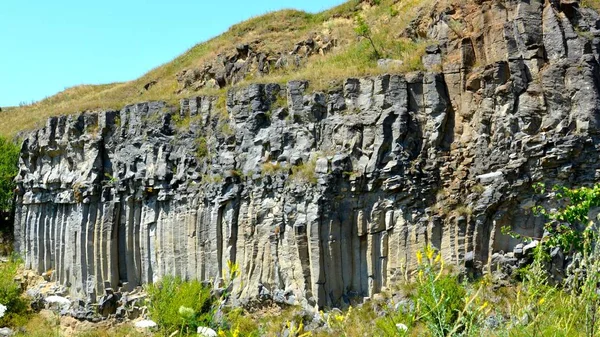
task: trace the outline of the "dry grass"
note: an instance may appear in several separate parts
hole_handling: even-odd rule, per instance
[[[591,8],[597,11],[600,11],[600,0],[581,0],[580,5],[580,6],[585,7]]]
[[[299,69],[275,72],[265,77],[252,78],[237,85],[244,85],[250,82],[273,82],[284,83],[293,79],[309,79],[314,89],[326,89],[332,81],[345,78],[380,74],[384,71],[378,68],[369,45],[357,39],[354,30],[354,15],[362,15],[372,29],[374,41],[381,47],[386,57],[404,60],[404,65],[397,69],[387,69],[386,72],[403,72],[422,68],[420,58],[427,42],[409,41],[398,36],[417,14],[420,7],[433,5],[434,0],[382,0],[378,6],[370,6],[358,0],[352,0],[317,15],[295,10],[282,10],[251,19],[233,26],[222,35],[197,45],[172,61],[154,69],[138,79],[129,82],[100,85],[87,85],[70,88],[53,96],[27,106],[5,109],[0,114],[0,135],[11,137],[22,131],[42,126],[48,117],[82,111],[91,111],[103,109],[119,109],[128,104],[152,100],[162,100],[173,102],[188,96],[211,94],[216,90],[205,89],[195,92],[178,93],[180,87],[175,76],[183,70],[201,66],[214,59],[219,54],[230,54],[237,44],[257,42],[260,50],[282,51],[291,50],[296,43],[315,33],[332,34],[338,41],[338,49],[325,56],[318,55],[310,58],[305,66]],[[144,89],[144,84],[156,81],[148,90]]]

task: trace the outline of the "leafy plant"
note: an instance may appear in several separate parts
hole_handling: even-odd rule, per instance
[[[559,247],[564,251],[570,253],[586,251],[588,254],[592,249],[591,243],[594,242],[597,236],[597,231],[589,225],[591,219],[587,218],[592,207],[600,207],[600,184],[597,184],[592,187],[583,187],[571,189],[561,186],[556,186],[552,188],[552,197],[554,201],[560,207],[550,210],[548,210],[541,206],[536,206],[533,211],[537,214],[542,215],[550,220],[544,227],[548,234],[541,243],[548,248]],[[542,184],[538,184],[533,187],[539,192],[542,193],[546,192],[546,187]]]
[[[196,156],[198,159],[202,159],[207,157],[209,153],[207,140],[205,137],[201,136],[196,139],[196,144],[197,148],[196,152]]]
[[[15,185],[13,180],[18,172],[18,161],[20,150],[19,146],[5,138],[0,137],[0,212],[3,215],[11,211],[13,205],[13,201]]]
[[[21,262],[19,258],[15,255],[13,255],[8,262],[0,263],[0,304],[5,307],[1,316],[0,314],[0,326],[18,327],[24,324],[27,320],[29,316],[27,301],[22,296],[22,290],[19,284],[14,281],[18,269]]]
[[[357,36],[360,37],[364,38],[368,40],[372,47],[374,52],[375,58],[379,59],[381,54],[380,53],[373,40],[372,36],[371,29],[367,23],[366,22],[364,18],[359,15],[358,14],[355,18],[356,22],[356,25],[354,29]]]
[[[212,324],[213,310],[213,299],[211,296],[210,289],[197,280],[184,281],[179,277],[165,276],[160,282],[148,286],[147,288],[149,305],[148,306],[150,317],[158,324],[160,328],[166,332],[171,332],[178,330],[185,335],[195,333],[198,326],[209,326]]]
[[[107,179],[109,184],[114,184],[118,182],[118,178],[111,175],[112,174],[106,173],[105,172],[105,176]]]

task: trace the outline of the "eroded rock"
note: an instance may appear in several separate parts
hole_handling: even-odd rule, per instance
[[[265,296],[279,301],[305,303],[307,307],[341,306],[353,297],[371,297],[402,279],[406,268],[413,270],[417,263],[414,253],[428,245],[438,248],[446,260],[473,271],[487,270],[504,278],[527,261],[528,247],[500,230],[506,226],[519,235],[542,238],[544,219],[531,211],[534,182],[579,186],[595,182],[600,176],[598,122],[600,103],[597,52],[580,28],[597,35],[598,16],[573,6],[582,15],[573,16],[554,4],[540,1],[484,2],[469,14],[483,35],[458,37],[448,27],[448,18],[441,14],[428,27],[428,35],[442,43],[426,52],[429,71],[346,80],[324,92],[314,92],[307,81],[291,81],[288,85],[258,84],[229,90],[227,97],[195,97],[182,100],[178,108],[159,102],[144,102],[113,111],[50,118],[45,126],[25,139],[21,153],[15,228],[16,249],[23,254],[26,267],[52,280],[69,287],[72,297],[94,301],[108,289],[130,288],[159,280],[167,274],[208,281],[221,290],[229,274],[227,260],[239,264],[240,275],[233,283],[232,296],[240,300]],[[251,47],[238,46],[235,58],[251,57]],[[554,264],[566,263],[557,251]],[[440,54],[448,56],[437,72]],[[422,30],[423,24],[415,22],[411,27]]]

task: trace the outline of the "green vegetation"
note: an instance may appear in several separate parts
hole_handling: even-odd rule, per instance
[[[595,11],[600,11],[600,0],[581,0],[580,2],[580,6],[585,7],[591,8],[597,10]]]
[[[22,296],[22,290],[19,284],[14,280],[21,262],[19,259],[14,256],[9,259],[9,261],[4,263],[0,262],[0,304],[6,307],[4,314],[0,314],[0,322],[0,326],[17,327],[24,325],[27,321],[29,317],[28,303]],[[3,311],[0,308],[0,313]]]
[[[316,185],[318,180],[315,172],[316,166],[316,158],[306,163],[303,163],[297,166],[292,166],[292,173],[290,176],[290,180],[297,182],[310,183],[308,184]]]
[[[559,207],[551,210],[547,210],[541,206],[537,206],[533,211],[544,216],[550,220],[545,226],[545,230],[549,233],[546,240],[543,240],[542,247],[550,248],[559,247],[564,251],[568,253],[585,252],[589,254],[592,248],[590,243],[596,241],[598,230],[589,222],[593,219],[588,218],[591,209],[600,206],[600,183],[590,188],[586,187],[571,189],[561,186],[556,186],[552,189],[554,196],[554,201],[560,205]],[[542,184],[537,184],[533,187],[541,194],[546,193],[546,187]]]
[[[203,159],[207,157],[209,153],[207,140],[205,137],[201,136],[196,139],[196,144],[197,148],[196,153],[196,157],[199,159]]]
[[[198,281],[184,281],[178,277],[166,276],[158,283],[147,286],[150,317],[157,323],[166,336],[177,330],[184,335],[195,333],[198,326],[210,326],[212,322],[214,300],[211,296],[210,289]]]
[[[357,35],[358,36],[367,39],[371,45],[373,49],[374,53],[374,57],[378,59],[381,55],[372,38],[371,30],[370,28],[363,18],[359,15],[357,15],[356,18],[356,24],[355,31]]]
[[[20,150],[19,146],[12,142],[0,136],[0,256],[4,256],[9,255],[12,251],[13,231],[12,222],[12,216],[15,185],[13,180],[18,172],[18,161]]]
[[[18,172],[18,159],[20,150],[19,146],[5,138],[0,137],[0,213],[10,212],[12,207],[15,185],[13,181],[14,178]]]

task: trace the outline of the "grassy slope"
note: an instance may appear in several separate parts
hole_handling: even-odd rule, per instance
[[[357,39],[354,32],[354,15],[361,14],[371,28],[374,40],[384,50],[387,57],[405,59],[405,66],[400,71],[419,69],[425,43],[412,41],[398,37],[400,33],[417,13],[417,9],[431,4],[434,0],[391,0],[371,1],[373,5],[366,1],[352,0],[316,15],[294,10],[284,10],[257,17],[233,26],[222,35],[197,45],[172,61],[152,70],[140,78],[129,82],[100,85],[84,85],[71,88],[31,105],[8,109],[0,113],[0,136],[14,136],[20,131],[42,126],[48,117],[90,110],[109,109],[118,109],[127,104],[151,100],[162,100],[174,102],[183,97],[216,93],[215,89],[204,89],[200,91],[176,93],[180,89],[175,74],[191,67],[199,67],[221,53],[230,53],[237,44],[260,40],[260,50],[290,50],[294,44],[306,38],[309,34],[327,32],[338,39],[340,47],[336,51],[324,56],[311,57],[305,67],[292,71],[280,71],[261,78],[251,78],[237,85],[243,85],[252,82],[286,82],[292,79],[309,79],[315,89],[323,89],[332,81],[354,76],[372,75],[381,72],[376,66],[376,61],[372,56],[372,50],[366,41]],[[143,89],[144,85],[152,81],[157,83],[148,90]]]

